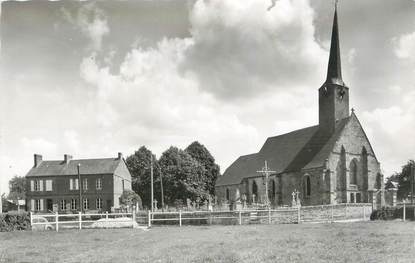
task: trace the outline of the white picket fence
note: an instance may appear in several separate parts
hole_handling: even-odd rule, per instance
[[[30,214],[30,222],[33,230],[54,230],[59,231],[59,229],[72,229],[95,228],[101,228],[122,227],[134,227],[136,224],[136,220],[137,220],[135,212],[127,213],[105,213],[87,214],[79,212],[78,214],[61,214],[57,213],[49,214],[36,214],[32,212]]]
[[[372,211],[372,204],[345,204],[313,206],[293,207],[283,207],[276,209],[247,210],[229,211],[191,211],[157,212],[146,211],[126,213],[97,213],[86,214],[82,213],[74,214],[38,214],[30,213],[30,220],[33,230],[42,230],[47,229],[59,231],[61,229],[107,228],[129,227],[134,228],[139,224],[151,227],[155,225],[222,225],[265,224],[298,224],[306,222],[327,222],[350,221],[365,221],[370,219],[370,215]]]
[[[205,224],[209,225],[214,224],[267,224],[289,223],[316,222],[360,221],[365,221],[370,219],[370,215],[372,211],[372,204],[361,203],[357,204],[348,204],[326,205],[314,206],[292,207],[285,207],[276,209],[256,210],[220,211],[190,211],[164,212],[154,212],[148,211],[147,220],[148,228],[155,224],[159,225],[166,224],[175,224],[181,226],[184,224]]]

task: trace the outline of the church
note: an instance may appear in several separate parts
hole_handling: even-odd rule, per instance
[[[269,202],[274,207],[291,205],[293,193],[297,193],[302,205],[316,205],[350,203],[371,203],[376,207],[384,205],[384,183],[379,162],[367,136],[354,110],[349,111],[349,90],[342,78],[337,11],[337,6],[334,13],[327,77],[323,85],[318,89],[319,107],[319,121],[318,125],[297,130],[289,133],[268,138],[260,150],[256,153],[241,156],[228,167],[222,176],[217,179],[215,189],[218,201],[223,204],[233,204],[243,198],[248,204]],[[270,171],[267,183],[264,175],[257,172],[263,168],[266,161]]]

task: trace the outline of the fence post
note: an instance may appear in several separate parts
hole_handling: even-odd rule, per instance
[[[106,211],[106,221],[108,221],[108,211]]]
[[[407,220],[406,219],[406,204],[404,200],[403,205],[403,221]]]
[[[82,214],[80,211],[78,214],[79,228],[81,231],[82,227]]]
[[[331,223],[333,223],[334,219],[334,204],[332,204],[331,207]]]
[[[297,215],[297,223],[300,224],[301,222],[301,216],[300,211],[301,207],[299,206],[298,205],[297,212],[298,210]]]
[[[58,232],[59,228],[58,221],[59,219],[58,212],[56,212],[55,217],[56,228],[56,232]]]
[[[151,225],[151,212],[152,211],[148,210],[148,226],[150,229]]]
[[[183,211],[179,210],[179,225],[181,228],[182,224],[182,212]]]
[[[30,224],[32,228],[33,220],[33,213],[31,210],[30,215]],[[1,202],[1,201],[0,200],[0,202]]]
[[[347,221],[347,203],[345,203],[345,218]]]
[[[239,225],[242,225],[242,215],[240,209],[239,212]]]
[[[268,211],[268,223],[271,224],[271,210],[269,206]]]
[[[363,220],[365,221],[366,220],[366,216],[365,205],[363,205]]]
[[[136,215],[135,210],[133,207],[132,212],[132,228],[135,228]]]

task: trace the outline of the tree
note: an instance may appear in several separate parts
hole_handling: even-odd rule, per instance
[[[410,186],[411,180],[411,165],[415,165],[414,160],[409,160],[402,168],[401,172],[394,175],[397,177],[398,185],[398,190],[397,195],[398,199],[405,199],[407,198],[411,191],[411,184]],[[415,189],[415,181],[414,183],[414,191]]]
[[[182,200],[184,204],[187,198],[195,200],[199,197],[205,200],[208,196],[209,192],[205,190],[204,185],[203,176],[205,172],[204,167],[199,162],[192,158],[190,154],[182,150],[172,146],[161,155],[159,162],[163,176],[165,199],[166,203],[173,204],[178,200]]]
[[[25,199],[26,197],[26,178],[15,175],[9,182],[9,193],[7,198],[10,200],[16,201],[17,204],[17,200]]]
[[[135,192],[131,190],[124,190],[123,194],[119,197],[120,204],[130,207],[134,205],[138,204],[138,208],[142,209],[142,201],[140,196]]]
[[[151,156],[153,155],[154,187],[154,198],[159,199],[156,197],[160,196],[159,169],[159,167],[156,159],[152,152],[142,145],[133,155],[126,157],[126,163],[132,177],[132,189],[141,196],[143,204],[148,207],[151,207],[151,178],[150,173],[151,161]]]
[[[220,174],[220,167],[215,162],[214,158],[205,146],[201,144],[197,141],[195,141],[188,146],[185,150],[191,156],[203,166],[205,170],[203,178],[204,184],[204,189],[213,195],[215,190],[215,184],[217,179]]]

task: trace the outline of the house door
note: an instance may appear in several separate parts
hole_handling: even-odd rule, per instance
[[[47,205],[46,208],[47,206],[47,211],[53,211],[53,200],[51,199],[46,199],[46,203]]]
[[[111,212],[112,202],[112,200],[106,200],[106,211]]]

